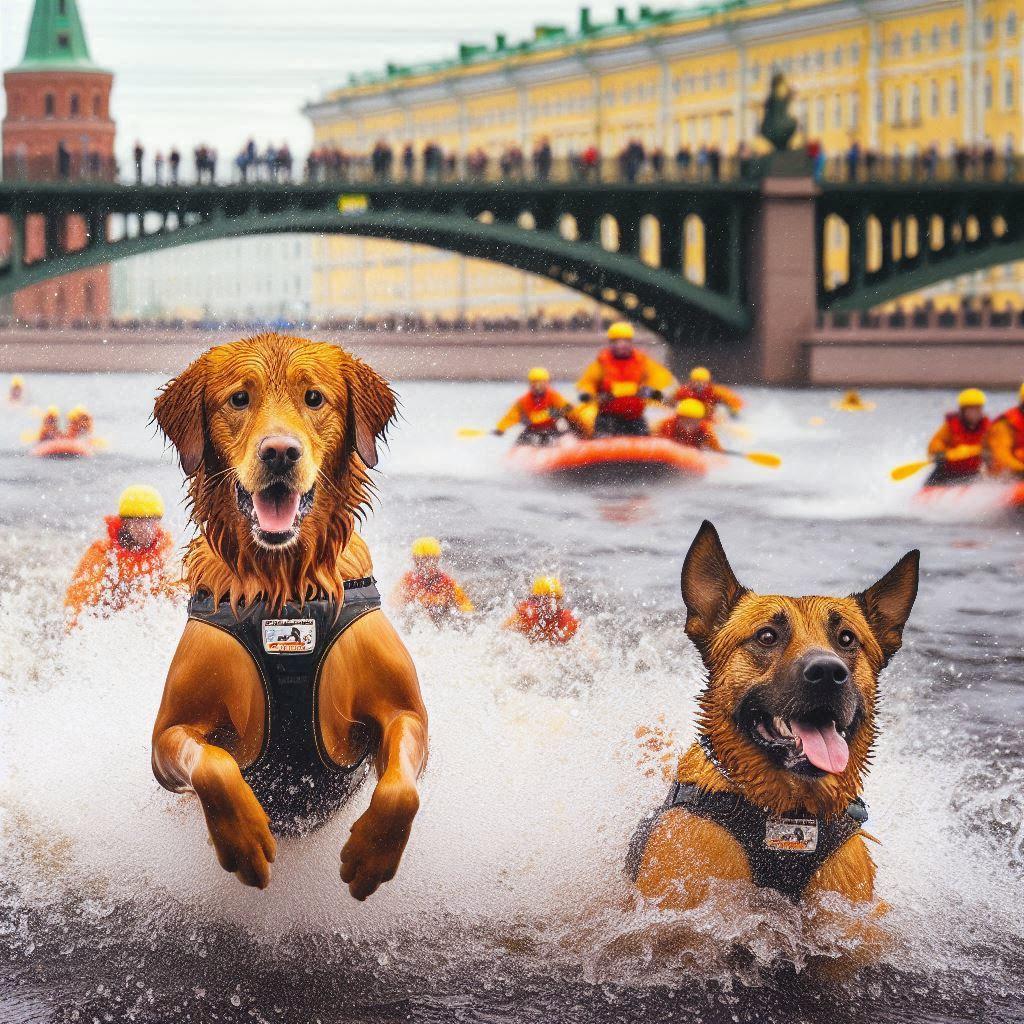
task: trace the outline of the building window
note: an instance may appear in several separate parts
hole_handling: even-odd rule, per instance
[[[815,55],[815,65],[818,70],[823,70],[825,65],[825,55],[823,50],[818,50]]]
[[[860,97],[858,93],[852,93],[849,97],[849,127],[851,131],[857,131],[859,127],[860,113]]]
[[[955,21],[950,25],[950,45],[954,48],[959,48],[961,41],[961,31],[959,22]]]
[[[941,28],[937,25],[933,27],[931,34],[931,47],[933,51],[937,51],[941,48],[942,36]]]
[[[750,71],[751,79],[754,83],[760,81],[761,71],[760,62],[756,61],[752,65]]]
[[[897,32],[892,35],[890,45],[891,55],[894,57],[900,57],[902,53],[902,38],[901,33]]]
[[[1011,10],[1007,13],[1005,25],[1005,33],[1008,38],[1012,38],[1016,36],[1017,32],[1017,16],[1015,10]]]
[[[990,16],[984,19],[983,24],[982,34],[984,42],[989,43],[993,40],[994,34],[994,19]]]
[[[884,101],[882,92],[880,91],[876,94],[875,113],[875,119],[876,123],[881,124],[884,119]]]
[[[51,92],[44,95],[44,113],[46,117],[53,117],[55,113],[55,97]]]
[[[915,29],[911,37],[911,52],[916,54],[921,52],[922,44],[922,36],[919,29]]]
[[[833,127],[838,130],[842,128],[842,96],[836,93],[833,100]]]
[[[92,112],[94,117],[101,117],[101,104],[102,102],[100,94],[94,94],[92,98]]]
[[[892,90],[891,99],[891,122],[893,126],[902,126],[903,116],[903,98],[901,88],[896,88]]]
[[[801,72],[807,73],[810,69],[810,56],[808,52],[805,52],[801,54],[799,61],[799,65]]]
[[[722,68],[719,72],[718,81],[719,88],[724,89],[727,87],[728,77],[726,69]]]
[[[837,46],[834,51],[833,56],[833,64],[835,68],[841,68],[843,61],[843,55],[841,46]]]
[[[940,113],[940,94],[939,83],[935,80],[931,80],[929,88],[929,109],[931,117],[937,117]]]
[[[959,83],[957,78],[954,77],[949,80],[948,97],[948,109],[950,115],[955,115],[959,113]]]
[[[985,111],[991,111],[993,104],[993,82],[991,73],[986,73],[983,82],[983,105]]]
[[[861,54],[861,50],[859,42],[853,42],[850,47],[850,61],[855,65],[860,64]]]
[[[915,84],[911,88],[910,114],[911,120],[913,124],[919,124],[921,120],[921,95],[919,86]]]
[[[706,92],[711,90],[712,84],[712,78],[710,70],[706,70],[703,77],[703,90]]]
[[[73,93],[70,97],[70,117],[78,117],[80,110],[80,101],[78,93]]]
[[[818,97],[815,101],[815,131],[820,134],[825,131],[825,101],[823,97]]]
[[[59,48],[64,49],[70,49],[70,38],[68,33],[62,32],[57,34],[57,43]]]
[[[66,16],[66,0],[59,0],[58,5],[58,13],[62,16]]]
[[[1015,93],[1014,77],[1011,70],[1008,69],[1004,71],[1003,80],[1003,102],[1005,110],[1014,110],[1016,98]]]

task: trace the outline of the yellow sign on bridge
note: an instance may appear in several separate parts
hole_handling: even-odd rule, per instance
[[[364,194],[344,194],[338,197],[337,206],[340,213],[344,215],[353,215],[367,212],[369,205],[368,197]]]

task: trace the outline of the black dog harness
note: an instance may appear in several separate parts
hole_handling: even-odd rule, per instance
[[[240,642],[255,663],[264,689],[265,709],[262,749],[255,760],[241,772],[270,818],[272,829],[279,834],[294,835],[323,825],[363,780],[368,770],[367,749],[356,763],[345,767],[334,762],[325,748],[319,722],[319,687],[322,667],[333,645],[356,620],[380,607],[380,594],[372,577],[344,582],[344,600],[340,608],[334,600],[311,600],[301,605],[289,604],[271,615],[262,601],[234,611],[226,601],[215,607],[211,596],[203,591],[191,598],[188,608],[189,618],[216,627]]]
[[[644,851],[654,827],[665,812],[678,807],[722,827],[740,844],[748,862],[754,884],[760,888],[772,888],[795,902],[799,901],[814,874],[845,842],[859,831],[868,818],[866,805],[860,798],[854,799],[842,814],[834,818],[822,819],[801,811],[781,816],[753,804],[737,793],[707,791],[692,783],[675,782],[663,805],[643,820],[633,836],[627,857],[627,870],[635,882],[639,872]],[[718,771],[729,779],[711,752],[709,758]],[[707,753],[711,742],[701,736],[701,745]]]

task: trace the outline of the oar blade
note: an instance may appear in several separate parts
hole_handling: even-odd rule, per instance
[[[906,479],[932,464],[930,460],[925,460],[904,464],[894,468],[890,474],[892,481],[900,481]]]
[[[482,437],[486,435],[486,431],[478,428],[461,428],[457,430],[457,437],[464,439],[473,439]]]
[[[744,454],[746,459],[758,465],[770,468],[779,468],[782,463],[781,457],[775,454],[766,452],[748,452]]]

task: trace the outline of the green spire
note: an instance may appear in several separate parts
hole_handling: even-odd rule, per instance
[[[54,70],[100,70],[91,60],[84,31],[75,0],[35,0],[23,60],[12,70],[21,71]]]

